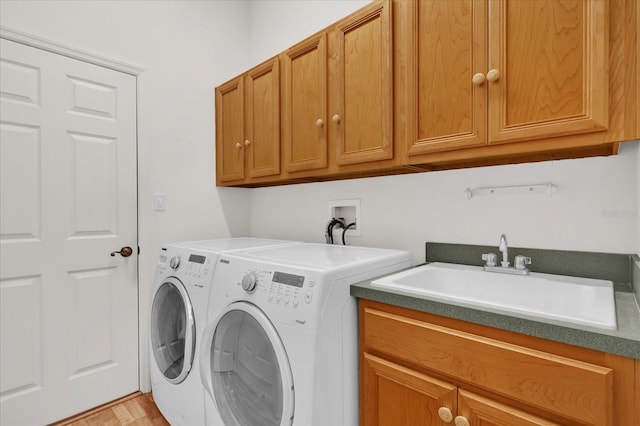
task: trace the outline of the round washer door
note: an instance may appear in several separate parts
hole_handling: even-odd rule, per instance
[[[182,382],[190,372],[195,354],[195,338],[196,334],[194,316],[192,305],[184,285],[176,277],[168,277],[158,289],[154,297],[151,314],[151,347],[156,364],[164,376],[170,383],[177,384]]]
[[[262,311],[253,304],[242,302],[237,302],[228,306],[213,323],[208,326],[203,338],[201,365],[201,375],[206,388],[214,400],[221,418],[226,426],[283,426],[292,424],[294,409],[293,379],[289,362],[285,349],[275,327]]]

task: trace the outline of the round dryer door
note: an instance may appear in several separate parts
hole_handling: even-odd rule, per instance
[[[168,381],[175,384],[182,382],[190,372],[193,362],[196,339],[196,334],[193,309],[187,292],[183,284],[176,277],[169,277],[158,289],[153,300],[151,316],[151,342],[153,355],[158,367]]]
[[[222,420],[226,426],[247,426],[251,425],[270,426],[292,425],[294,406],[293,381],[288,358],[284,347],[276,329],[263,312],[254,305],[248,303],[236,302],[225,309],[214,323],[210,325],[205,333],[205,347],[203,353],[207,360],[205,370],[201,370],[205,384],[214,400]]]

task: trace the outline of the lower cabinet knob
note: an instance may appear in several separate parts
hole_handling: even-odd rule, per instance
[[[499,70],[495,69],[492,69],[488,71],[487,76],[486,75],[488,81],[494,82],[498,80],[500,76],[500,74]]]
[[[456,416],[455,421],[455,426],[470,426],[470,423],[466,417],[460,416]]]
[[[440,407],[438,410],[438,414],[440,418],[443,422],[448,423],[452,421],[453,419],[453,415],[450,409],[446,407]]]
[[[472,81],[474,85],[481,85],[485,80],[485,75],[481,73],[477,73],[472,77]]]
[[[324,121],[320,118],[316,120],[316,126],[319,127],[323,127],[324,123]]]

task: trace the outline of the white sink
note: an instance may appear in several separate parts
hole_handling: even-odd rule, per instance
[[[616,329],[615,299],[612,281],[537,273],[522,276],[483,271],[483,267],[443,263],[432,263],[372,281],[373,286],[399,290],[440,301],[460,302],[464,304],[562,321],[605,329]]]

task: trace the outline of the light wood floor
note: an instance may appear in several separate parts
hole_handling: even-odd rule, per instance
[[[144,394],[138,392],[113,402],[109,403],[73,417],[54,424],[50,426],[120,426],[126,425],[133,426],[170,426],[161,414],[154,402],[151,393]]]

